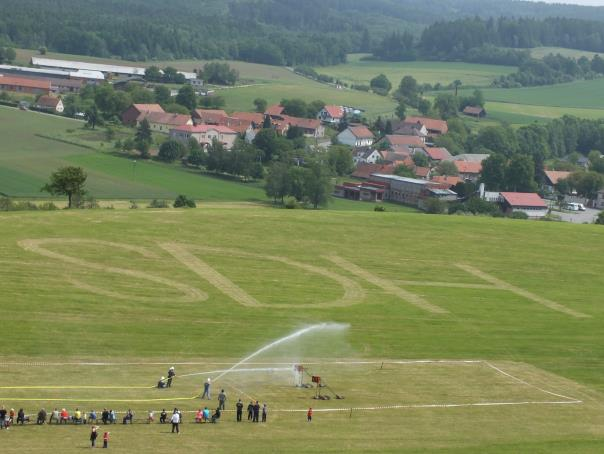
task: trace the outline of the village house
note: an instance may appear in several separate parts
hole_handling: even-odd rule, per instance
[[[441,185],[424,180],[397,176],[398,175],[388,175],[376,173],[371,175],[370,182],[377,182],[385,184],[384,200],[388,200],[418,207],[424,210],[426,201],[431,198],[436,198],[445,202],[449,202],[457,200],[457,194],[449,189],[442,188]]]
[[[355,165],[362,164],[375,164],[378,162],[383,160],[383,155],[381,151],[374,149],[370,147],[365,147],[367,148],[362,148],[353,150],[353,161]]]
[[[320,138],[324,137],[325,131],[324,127],[319,120],[315,119],[311,119],[294,117],[282,115],[283,121],[287,123],[291,129],[293,127],[300,129],[303,132],[304,136],[314,138]]]
[[[544,173],[545,175],[544,188],[547,192],[551,194],[555,192],[555,187],[559,181],[568,178],[572,172],[566,171],[557,171],[545,170]]]
[[[124,125],[131,126],[136,126],[140,120],[141,122],[144,115],[154,112],[165,113],[162,107],[158,104],[133,104],[123,113],[121,117]]]
[[[482,169],[482,162],[457,161],[453,161],[458,171],[458,176],[464,181],[470,181],[475,183],[479,180]]]
[[[515,212],[523,212],[530,218],[541,218],[546,216],[548,212],[548,207],[544,200],[539,195],[535,193],[500,192],[502,200],[501,204],[504,212],[508,214],[511,214]]]
[[[344,110],[342,106],[330,105],[325,105],[318,114],[318,119],[325,123],[333,125],[337,125],[341,123],[345,118],[345,114]]]
[[[350,146],[354,148],[367,147],[373,145],[375,138],[374,134],[364,125],[357,125],[353,126],[350,126],[337,135],[338,143]]]
[[[51,111],[59,113],[64,113],[64,107],[63,103],[61,99],[56,97],[45,95],[41,95],[35,103],[35,107],[39,109],[47,111]]]
[[[463,113],[464,115],[476,118],[482,118],[486,117],[487,114],[485,109],[479,106],[468,106],[464,108]]]
[[[439,120],[425,117],[406,117],[404,124],[413,124],[422,125],[426,130],[429,137],[434,137],[442,135],[448,133],[448,126],[447,122],[443,120]]]
[[[432,176],[431,181],[449,189],[455,186],[459,183],[464,181],[459,177],[457,176],[450,176],[445,175],[441,176]]]
[[[216,140],[223,144],[229,151],[233,146],[238,136],[237,132],[225,126],[215,125],[186,125],[173,128],[170,131],[170,137],[187,144],[190,139],[194,139],[205,148],[212,144],[213,141]]]
[[[139,126],[144,119],[148,121],[152,131],[164,134],[169,134],[171,129],[175,127],[182,126],[193,125],[193,121],[189,115],[169,113],[151,112],[147,114],[143,114],[137,122]]]
[[[452,156],[446,148],[438,147],[424,147],[422,148],[415,149],[414,155],[417,153],[425,156],[433,163],[437,163],[448,159]]]
[[[458,161],[475,162],[481,163],[490,156],[487,154],[467,153],[465,154],[461,154],[453,156],[448,160],[454,161]]]
[[[195,125],[204,124],[219,125],[223,123],[228,116],[225,110],[207,109],[195,109],[192,115],[193,121]]]
[[[384,199],[385,188],[386,184],[375,182],[351,183],[346,182],[335,186],[333,196],[357,201],[380,202]]]
[[[253,122],[256,128],[261,128],[264,122],[265,115],[263,113],[241,112],[235,112],[230,116],[233,118]]]
[[[285,109],[283,106],[279,105],[272,105],[267,108],[264,114],[270,116],[268,117],[282,119],[281,115],[282,116]]]
[[[415,176],[420,179],[425,180],[429,180],[432,172],[430,167],[414,166],[412,170],[413,170]]]
[[[390,175],[394,173],[394,168],[395,168],[393,164],[359,164],[356,169],[351,176],[355,178],[362,179],[369,179],[373,173],[388,174]]]
[[[402,147],[406,147],[412,150],[416,148],[421,148],[425,146],[423,140],[419,137],[415,136],[393,135],[386,135],[376,143],[387,147],[386,148]]]
[[[410,167],[413,165],[413,161],[411,157],[412,153],[408,151],[403,148],[399,149],[395,151],[380,151],[384,162],[389,162],[393,163],[395,162],[399,162],[412,163],[408,166]]]
[[[20,93],[49,95],[51,91],[51,85],[49,80],[38,80],[12,76],[8,76],[0,74],[0,91],[4,91]]]
[[[408,123],[404,121],[400,121],[393,124],[393,134],[395,135],[416,136],[421,138],[424,144],[428,135],[428,131],[424,125],[420,123]]]

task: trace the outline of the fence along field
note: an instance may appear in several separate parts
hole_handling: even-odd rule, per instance
[[[506,452],[500,443],[543,448],[555,440],[576,448],[602,441],[601,366],[585,368],[582,357],[597,357],[602,338],[601,267],[597,227],[388,213],[294,212],[258,208],[254,209],[200,209],[186,212],[104,211],[63,213],[8,213],[0,216],[0,245],[4,303],[0,329],[20,341],[4,344],[0,403],[36,411],[38,406],[101,407],[106,405],[120,411],[132,407],[143,422],[147,411],[176,405],[189,412],[207,404],[197,398],[206,375],[215,377],[252,351],[303,326],[332,321],[351,325],[345,332],[307,336],[244,363],[239,368],[287,368],[291,370],[229,373],[215,384],[226,388],[231,406],[239,396],[267,401],[271,410],[267,430],[259,431],[235,425],[232,413],[225,414],[225,423],[208,429],[187,424],[181,441],[166,439],[162,426],[113,426],[115,447],[206,446],[235,452],[254,442],[279,449],[298,444],[301,451],[349,448],[356,451],[452,446]],[[86,444],[87,428],[26,428],[13,431],[16,446],[37,449],[45,443],[68,449]],[[345,400],[313,401],[313,391],[293,388],[291,365],[299,362],[318,375]],[[172,364],[181,377],[167,393],[151,388]],[[304,410],[311,405],[319,411],[311,428],[303,426]],[[369,229],[373,234],[371,243],[358,241]],[[368,437],[367,424],[381,429]]]

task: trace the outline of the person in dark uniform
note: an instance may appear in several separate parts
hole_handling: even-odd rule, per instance
[[[175,369],[174,367],[171,367],[168,372],[167,387],[170,388],[172,383],[172,379],[176,376]]]
[[[257,400],[253,407],[253,422],[259,423],[260,410],[260,406],[258,402]]]
[[[253,417],[253,412],[254,406],[251,400],[247,408],[248,414],[248,421],[251,421]]]
[[[243,404],[240,398],[236,404],[236,418],[237,422],[241,422],[242,420]]]

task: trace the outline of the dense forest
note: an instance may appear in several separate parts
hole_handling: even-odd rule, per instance
[[[451,58],[476,46],[476,41],[486,36],[486,43],[522,47],[531,43],[563,45],[591,50],[604,46],[598,23],[587,24],[570,21],[556,28],[548,35],[545,27],[534,21],[525,22],[540,31],[536,37],[510,31],[511,41],[498,31],[490,34],[489,23],[500,24],[487,18],[507,15],[513,10],[516,17],[539,18],[561,16],[577,19],[604,20],[604,9],[562,5],[548,5],[530,2],[515,2],[512,10],[509,0],[310,0],[154,0],[11,0],[1,0],[2,10],[0,17],[0,46],[35,48],[43,46],[52,51],[136,60],[187,58],[217,59],[226,58],[278,65],[327,65],[344,61],[348,52],[372,52],[393,31],[411,33],[400,35],[408,42],[410,36],[418,40],[420,50],[435,57]],[[447,24],[447,31],[453,31],[461,26],[471,25],[470,39],[458,32],[449,40],[446,33],[421,34],[422,30],[436,21],[465,19],[469,17],[486,18]],[[509,29],[524,23],[509,20]],[[396,53],[386,58],[399,59]],[[552,19],[547,26],[557,26]],[[428,29],[432,32],[438,31],[434,26]]]
[[[505,18],[491,19],[470,18],[449,22],[438,22],[425,29],[419,41],[418,46],[422,54],[433,58],[454,59],[464,59],[469,51],[488,44],[503,48],[524,49],[542,46],[549,46],[570,48],[596,52],[604,52],[604,22],[600,22],[565,18],[548,18],[541,20],[529,18]]]

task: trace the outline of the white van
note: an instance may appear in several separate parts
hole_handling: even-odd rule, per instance
[[[573,211],[580,211],[580,204],[582,207],[582,204],[570,202],[568,203],[566,203],[565,208],[566,210]]]

